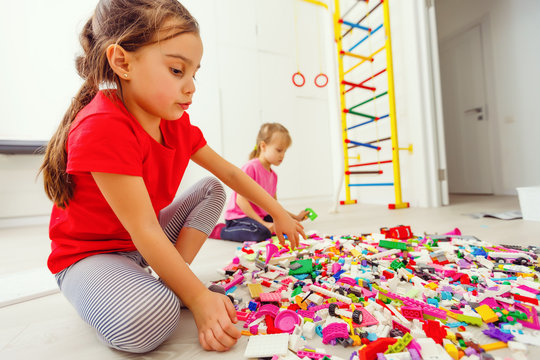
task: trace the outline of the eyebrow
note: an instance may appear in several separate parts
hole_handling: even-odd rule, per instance
[[[165,56],[176,58],[180,59],[184,61],[189,65],[193,65],[193,61],[186,57],[182,55],[178,54],[165,54]],[[198,64],[197,67],[198,70],[200,68],[200,64]]]

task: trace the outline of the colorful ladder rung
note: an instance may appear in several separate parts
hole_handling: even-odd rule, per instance
[[[392,186],[395,184],[393,183],[365,183],[361,184],[348,184],[349,187],[355,187],[372,186]]]

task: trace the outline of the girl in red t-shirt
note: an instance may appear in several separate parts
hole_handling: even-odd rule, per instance
[[[84,27],[80,37],[84,53],[76,62],[78,72],[84,81],[48,146],[42,168],[46,193],[54,202],[50,225],[51,253],[47,264],[56,277],[60,289],[86,322],[95,328],[101,340],[111,347],[128,352],[146,352],[154,349],[168,337],[179,323],[180,302],[192,310],[199,333],[199,341],[204,349],[222,351],[230,349],[240,337],[235,310],[227,296],[208,290],[188,267],[217,221],[225,201],[223,186],[214,178],[203,179],[178,198],[174,198],[189,159],[208,170],[237,192],[269,213],[275,221],[274,229],[283,244],[285,234],[294,248],[304,230],[273,198],[242,171],[222,158],[209,147],[199,129],[191,124],[186,113],[195,91],[194,78],[202,58],[202,46],[197,22],[177,0],[102,0]],[[156,280],[145,268],[149,265],[160,277]]]

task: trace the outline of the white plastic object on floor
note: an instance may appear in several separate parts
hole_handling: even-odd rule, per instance
[[[246,349],[244,353],[244,357],[250,358],[271,357],[275,355],[287,355],[289,339],[289,333],[279,333],[281,334],[260,335],[250,336],[248,342]]]

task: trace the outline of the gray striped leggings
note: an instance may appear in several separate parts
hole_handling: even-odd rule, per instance
[[[85,258],[58,273],[56,279],[63,294],[75,308],[83,320],[96,329],[99,338],[110,347],[120,350],[135,353],[143,353],[153,350],[169,337],[179,323],[181,303],[178,297],[161,281],[150,274],[146,268],[147,264],[138,251],[131,252],[99,254]],[[217,179],[209,177],[199,181],[169,205],[161,211],[159,221],[170,241],[174,244],[182,227],[192,227],[209,235],[222,212],[226,196],[222,185]]]

